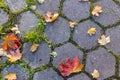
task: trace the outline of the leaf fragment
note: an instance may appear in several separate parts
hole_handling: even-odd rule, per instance
[[[90,0],[81,0],[79,1],[87,2]]]
[[[45,0],[38,0],[38,2],[42,4],[43,2],[44,4]]]
[[[30,51],[33,52],[34,52],[38,49],[39,45],[40,44],[35,44],[35,43],[30,47]]]
[[[0,49],[0,56],[6,56],[4,55],[8,53],[5,51],[1,48]]]
[[[44,17],[46,22],[53,22],[58,19],[59,15],[59,13],[58,12],[54,13],[48,11]]]
[[[17,75],[14,73],[10,73],[4,77],[6,78],[4,79],[11,80],[17,80]]]
[[[98,43],[101,45],[105,45],[109,43],[110,43],[110,37],[109,36],[107,37],[104,35],[103,35],[98,39]]]
[[[89,28],[88,32],[87,32],[90,36],[96,33],[97,29],[96,31],[96,28],[92,27],[90,28]]]
[[[50,53],[53,57],[56,57],[57,56],[57,52],[53,51],[54,52]]]
[[[95,16],[99,16],[100,13],[103,12],[102,8],[104,7],[97,5],[99,6],[95,6],[92,12],[92,15]]]
[[[90,74],[94,77],[92,78],[99,78],[100,76],[100,74],[98,70],[94,69],[93,73]]]
[[[16,34],[20,34],[20,32],[17,25],[16,26],[16,27],[11,28],[11,31],[15,33]]]
[[[71,28],[73,28],[79,23],[75,22],[71,22],[70,20],[69,24]]]

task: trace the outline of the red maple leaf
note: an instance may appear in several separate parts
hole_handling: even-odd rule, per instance
[[[19,38],[13,33],[11,33],[7,35],[6,34],[5,41],[2,42],[2,46],[3,50],[10,52],[8,51],[12,50],[15,50],[19,48],[20,48],[21,44],[22,45],[19,41]]]
[[[69,59],[66,59],[66,64],[65,64],[61,62],[59,65],[59,68],[60,66],[62,76],[68,76],[72,73],[76,73],[81,71],[83,67],[83,64],[81,64],[78,57],[76,56],[73,60]]]

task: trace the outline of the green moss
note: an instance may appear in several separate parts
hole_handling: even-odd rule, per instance
[[[36,2],[36,0],[26,0],[26,3],[29,8],[30,5],[34,5]]]

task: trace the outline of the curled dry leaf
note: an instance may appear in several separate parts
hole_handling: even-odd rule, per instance
[[[65,63],[60,63],[59,66],[60,67],[62,76],[68,76],[72,73],[76,73],[81,71],[84,65],[80,63],[79,59],[80,58],[76,57],[72,60],[68,58],[67,60],[66,58],[66,63],[64,64]]]
[[[73,28],[79,23],[75,22],[71,22],[70,20],[69,24],[71,28]]]
[[[34,44],[30,47],[30,51],[33,52],[34,52],[38,49],[39,45],[40,44]]]
[[[10,73],[4,77],[6,78],[4,79],[11,80],[17,80],[17,75],[14,73]]]
[[[95,6],[92,12],[92,15],[95,16],[99,16],[99,13],[103,12],[102,7],[103,6]]]
[[[90,0],[81,0],[79,1],[87,2]]]
[[[48,13],[44,16],[46,22],[54,22],[57,18],[58,20],[59,14],[58,12],[54,13],[50,12],[46,12]]]
[[[109,43],[110,43],[110,37],[109,36],[107,37],[104,35],[103,34],[100,38],[99,40],[98,38],[98,43],[101,45],[105,45]]]
[[[94,77],[92,78],[99,78],[100,76],[100,74],[98,70],[94,69],[93,73],[90,74]]]
[[[20,34],[20,32],[17,25],[16,26],[16,27],[11,28],[11,32],[12,31],[16,34]]]
[[[95,34],[97,30],[95,30],[97,29],[93,27],[89,29],[87,33],[91,36],[91,35]]]

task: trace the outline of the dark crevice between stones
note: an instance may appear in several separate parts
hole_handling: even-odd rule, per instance
[[[85,71],[83,72],[92,80],[98,80],[94,78],[93,79],[92,75]]]
[[[118,0],[113,0],[119,7],[120,5],[120,1]]]
[[[89,17],[81,20],[78,20],[77,23],[81,23],[90,19],[90,15]]]

